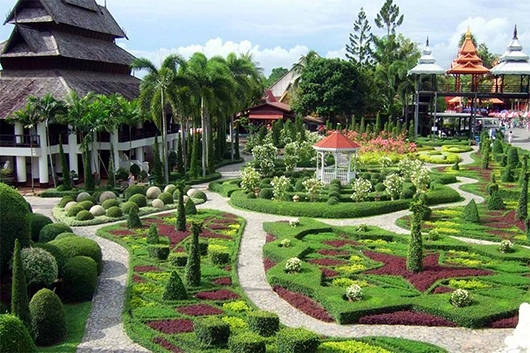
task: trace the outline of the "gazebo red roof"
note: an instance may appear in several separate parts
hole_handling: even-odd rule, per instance
[[[362,146],[351,140],[338,131],[335,131],[329,135],[312,146],[318,150],[348,151],[357,150]]]

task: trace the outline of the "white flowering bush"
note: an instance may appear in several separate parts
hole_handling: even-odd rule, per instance
[[[471,298],[468,291],[463,289],[457,289],[451,294],[451,298],[450,301],[453,306],[458,307],[463,307],[471,305]]]
[[[358,284],[353,284],[346,288],[346,296],[349,300],[353,301],[353,300],[357,301],[362,299],[362,294],[363,296],[362,289]]]
[[[282,247],[286,248],[291,246],[291,240],[286,238],[282,240],[280,244],[281,244]]]
[[[370,181],[362,178],[358,178],[353,181],[352,184],[353,193],[351,197],[355,202],[359,202],[364,200],[365,198],[366,200],[367,195],[372,189],[372,185]]]
[[[301,268],[302,261],[298,258],[297,257],[293,257],[293,258],[288,259],[285,266],[285,271],[290,272],[300,272]]]
[[[384,179],[383,184],[385,187],[385,191],[390,197],[393,202],[400,194],[403,188],[404,178],[398,174],[397,173],[393,173],[391,174],[390,174]]]
[[[389,157],[385,155],[380,158],[379,163],[381,166],[381,168],[383,171],[388,169],[389,168],[393,165],[393,160]]]
[[[274,171],[274,163],[277,157],[277,149],[274,145],[270,144],[262,144],[264,145],[255,146],[252,150],[252,154],[256,165],[259,166],[261,173],[265,176],[271,176]]]
[[[288,171],[292,172],[300,159],[298,151],[299,150],[299,146],[298,142],[292,142],[287,144],[286,144],[284,148],[284,161],[286,169],[286,171]]]
[[[514,244],[510,240],[506,240],[506,239],[501,241],[499,250],[503,253],[509,253],[513,251]]]
[[[413,172],[410,176],[410,179],[413,185],[414,185],[416,189],[416,193],[425,192],[428,187],[431,181],[430,173],[427,167],[422,166],[422,167]]]
[[[306,141],[299,142],[298,145],[298,151],[299,161],[316,161],[316,152],[314,148],[313,147],[314,144],[320,140],[321,136],[313,134],[313,135],[306,133]],[[308,135],[311,136],[315,136],[319,137],[315,140],[314,138],[308,139],[307,140]]]
[[[241,173],[241,177],[242,179],[241,184],[241,188],[246,192],[254,192],[255,188],[258,187],[261,181],[261,176],[259,172],[251,165],[247,165],[243,170]]]
[[[281,177],[274,177],[271,182],[271,184],[273,187],[273,199],[276,200],[283,200],[286,198],[287,190],[290,184],[290,178],[288,178],[284,176],[279,176]]]
[[[300,220],[298,218],[294,218],[294,219],[289,220],[289,225],[292,227],[298,227],[296,226],[300,225]]]
[[[402,176],[406,179],[410,179],[411,175],[417,171],[419,169],[423,167],[423,162],[417,159],[407,156],[407,157],[403,159],[398,162],[398,168]]]
[[[310,196],[310,201],[314,201],[318,195],[322,190],[324,186],[324,183],[320,180],[316,178],[311,178],[302,182],[303,187],[305,188],[307,192]]]

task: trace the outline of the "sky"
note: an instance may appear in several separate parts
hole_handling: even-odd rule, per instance
[[[187,57],[198,51],[210,56],[217,55],[225,56],[231,52],[252,54],[268,77],[273,67],[289,68],[310,50],[314,50],[324,57],[345,57],[345,47],[360,9],[364,8],[374,33],[381,35],[373,20],[383,4],[384,0],[155,0],[106,0],[107,7],[127,34],[128,40],[118,40],[118,44],[137,57],[146,57],[157,63],[168,54],[177,53]],[[502,54],[513,35],[514,24],[518,26],[518,36],[526,54],[530,53],[530,0],[394,0],[405,20],[397,31],[422,46],[428,36],[431,47],[438,64],[447,69],[458,52],[458,40],[468,26],[479,43],[485,42],[492,53]],[[7,14],[17,0],[0,0],[0,10]],[[0,41],[9,38],[13,25],[5,25],[0,28]],[[105,0],[96,0],[102,5]]]

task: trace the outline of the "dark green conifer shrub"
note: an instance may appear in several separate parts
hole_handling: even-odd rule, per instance
[[[495,139],[493,145],[493,152],[496,156],[498,154],[502,154],[504,153],[502,141],[499,139]]]
[[[127,228],[130,229],[142,228],[142,223],[140,218],[138,214],[135,210],[131,210],[127,217]]]
[[[528,216],[528,184],[529,176],[527,172],[526,172],[523,178],[522,186],[521,187],[521,191],[518,202],[518,206],[516,211],[515,218],[517,220],[526,220]],[[525,166],[526,164],[526,157],[525,159]]]
[[[29,216],[31,224],[31,237],[32,241],[37,242],[39,241],[39,237],[41,229],[45,226],[49,224],[52,224],[53,222],[50,218],[42,214],[38,213],[30,213]]]
[[[280,330],[277,336],[278,353],[316,353],[320,343],[320,339],[315,333],[303,328],[285,328]]]
[[[31,316],[31,324],[33,336],[37,345],[42,346],[47,346],[59,343],[66,338],[67,332],[66,328],[65,313],[63,305],[60,299],[55,293],[45,288],[38,291],[33,297],[29,305]]]
[[[424,198],[418,197],[413,201],[411,202],[410,209],[412,211],[411,230],[411,237],[409,243],[407,258],[407,270],[414,273],[422,272],[423,266],[423,250],[421,230],[421,221],[423,220],[425,208],[424,207]]]
[[[489,210],[500,210],[505,209],[505,205],[502,197],[498,191],[494,191],[488,199],[487,202],[487,206]]]
[[[188,215],[193,215],[197,214],[197,209],[194,202],[193,202],[192,198],[188,198],[185,205],[185,214]]]
[[[155,224],[151,224],[146,238],[146,242],[149,244],[158,244],[159,240],[158,228],[157,227]]]
[[[0,314],[0,352],[4,352],[8,353],[15,352],[25,352],[29,353],[38,352],[28,330],[19,318],[10,314]]]
[[[29,308],[29,303],[25,273],[22,261],[20,244],[18,238],[15,241],[15,247],[13,257],[12,282],[11,293],[11,313],[20,319],[29,330],[31,327],[31,318]]]
[[[259,310],[248,312],[248,322],[250,330],[260,335],[265,337],[269,337],[275,335],[279,330],[280,319],[276,313],[265,311]]]
[[[199,286],[201,279],[201,263],[200,258],[199,239],[199,235],[202,231],[202,222],[198,221],[193,221],[191,225],[192,236],[187,263],[185,268],[186,282],[188,286]]]
[[[172,264],[178,267],[182,267],[186,266],[188,255],[185,253],[176,253],[172,258]]]
[[[488,169],[491,157],[491,153],[490,140],[488,139],[486,139],[482,148],[481,147],[482,159],[482,168],[484,169]]]
[[[463,219],[470,222],[476,223],[480,223],[480,218],[478,210],[476,203],[474,199],[471,199],[465,207],[464,210],[463,215]]]
[[[147,249],[150,257],[155,258],[161,261],[165,261],[168,257],[170,252],[169,246],[160,244],[156,244],[158,245],[149,245]]]
[[[518,149],[516,147],[512,147],[508,149],[507,156],[507,166],[509,166],[513,169],[515,169],[518,167],[519,161]]]
[[[176,271],[172,271],[171,275],[169,279],[162,297],[163,300],[184,300],[188,298],[187,292],[182,280]]]
[[[81,302],[91,300],[94,293],[97,287],[97,264],[92,258],[85,256],[75,256],[68,260],[63,269],[63,276],[61,286],[59,290],[59,294],[64,302]]]
[[[230,333],[230,326],[218,317],[208,317],[206,318],[202,318],[195,321],[194,325],[196,336],[201,345],[209,347],[214,346],[225,346],[228,342],[229,337]]]
[[[178,195],[177,209],[176,226],[176,230],[179,231],[185,231],[186,229],[186,215],[184,201],[184,184],[181,180],[178,184],[177,182],[177,188],[179,192]]]

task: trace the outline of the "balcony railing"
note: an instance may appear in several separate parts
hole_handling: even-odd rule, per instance
[[[18,135],[4,134],[0,134],[0,147],[40,147],[40,135]]]

